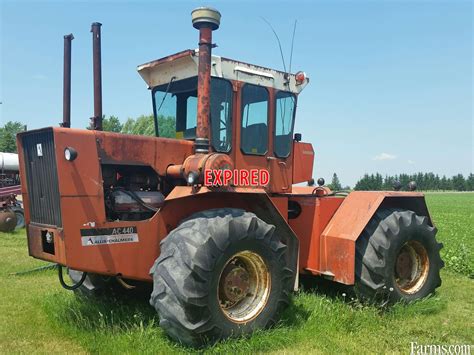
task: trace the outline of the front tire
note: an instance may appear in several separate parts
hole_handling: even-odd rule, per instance
[[[24,212],[23,208],[19,207],[13,207],[12,209],[16,216],[16,218],[17,220],[15,229],[20,229],[25,227],[25,221]]]
[[[409,210],[395,209],[379,209],[371,220],[356,243],[356,275],[355,290],[359,297],[365,300],[388,303],[409,302],[423,298],[434,292],[436,288],[441,285],[440,270],[444,265],[439,252],[442,247],[442,243],[437,243],[435,237],[437,230],[428,224],[428,217],[420,216]]]
[[[277,321],[282,310],[288,305],[291,290],[292,271],[286,267],[285,256],[288,248],[280,242],[274,227],[265,223],[252,213],[236,209],[214,209],[194,214],[184,221],[162,241],[160,255],[150,271],[154,281],[154,288],[150,301],[159,314],[161,327],[173,338],[181,343],[192,346],[201,346],[224,338],[249,334],[256,329],[267,328]]]

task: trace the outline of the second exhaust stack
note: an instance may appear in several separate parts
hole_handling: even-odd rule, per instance
[[[93,37],[93,61],[94,103],[94,117],[92,117],[92,128],[95,130],[102,130],[102,85],[101,62],[101,23],[95,22],[91,26],[91,30]]]
[[[217,10],[206,7],[200,7],[192,11],[192,19],[193,27],[199,30],[199,51],[197,97],[198,102],[197,113],[197,121],[195,145],[195,152],[205,154],[209,152],[209,144],[210,136],[209,132],[210,120],[210,97],[211,75],[211,53],[213,45],[212,42],[212,31],[218,29],[220,24],[221,15]]]
[[[73,34],[69,34],[64,36],[64,56],[63,79],[63,121],[61,125],[62,127],[71,128],[71,42],[74,38]]]

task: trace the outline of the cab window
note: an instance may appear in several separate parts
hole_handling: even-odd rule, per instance
[[[197,77],[190,78],[177,81],[172,80],[171,82],[158,86],[153,89],[153,101],[156,135],[162,137],[194,140],[196,136],[197,114]],[[232,126],[232,86],[227,80],[216,78],[211,78],[211,143],[215,150],[219,152],[228,152],[231,148]]]
[[[265,155],[268,150],[268,102],[269,98],[267,89],[263,87],[249,84],[245,84],[242,89],[241,110],[242,114],[241,121],[241,149],[245,154],[260,155]]]
[[[195,139],[197,101],[197,77],[191,78],[177,81],[172,79],[169,83],[158,86],[153,89],[153,101],[155,121],[155,132],[161,137],[184,139]]]
[[[291,150],[295,109],[296,99],[294,94],[287,92],[279,91],[276,96],[275,102],[276,106],[275,111],[275,126],[274,149],[274,153],[277,157],[284,158],[288,157]]]

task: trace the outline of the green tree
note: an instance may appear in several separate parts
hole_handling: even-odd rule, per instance
[[[457,191],[465,191],[466,189],[466,182],[464,176],[461,174],[457,174],[457,175],[452,177],[452,179],[453,189]]]
[[[15,153],[17,152],[16,141],[16,134],[25,130],[26,127],[21,123],[16,121],[8,121],[4,126],[0,127],[0,152],[4,152]]]
[[[142,115],[135,119],[128,118],[124,125],[123,124],[122,133],[137,135],[155,136],[153,115]]]
[[[440,181],[440,189],[443,190],[451,190],[451,185],[450,180],[443,175],[443,176]]]
[[[373,190],[379,191],[383,190],[383,176],[381,174],[377,173],[375,176],[375,186],[373,186]]]
[[[142,115],[136,118],[128,118],[124,124],[121,123],[118,117],[112,115],[108,117],[103,116],[102,125],[104,131],[114,132],[127,134],[138,135],[155,136],[154,117],[151,113],[150,115]],[[172,138],[176,138],[176,121],[174,117],[169,117],[159,116],[158,121],[159,133],[160,137]],[[87,129],[91,129],[89,126]]]
[[[123,126],[118,118],[118,117],[112,115],[107,118],[104,118],[102,123],[104,132],[105,131],[120,133],[122,130]]]
[[[106,131],[120,133],[122,130],[123,126],[118,118],[118,117],[112,115],[107,118],[104,114],[102,120],[102,127],[103,131]],[[90,126],[86,128],[88,129],[92,129]]]
[[[432,189],[436,190],[439,190],[440,188],[440,178],[438,174],[436,174],[434,180],[434,188]]]
[[[329,184],[329,188],[332,190],[337,191],[342,190],[342,186],[338,177],[336,173],[334,173],[332,179],[331,183]]]
[[[414,176],[410,176],[407,174],[400,174],[399,176],[399,180],[401,184],[402,188],[402,190],[407,190],[407,189],[409,182],[414,180],[413,177]]]
[[[159,116],[158,119],[159,133],[160,137],[175,138],[176,138],[176,121],[174,117],[169,117]]]
[[[388,191],[393,190],[394,188],[395,181],[398,181],[398,177],[396,176],[389,176],[387,175],[384,179],[382,188],[383,190]]]
[[[472,173],[470,173],[467,178],[466,181],[466,186],[468,191],[474,191],[474,174]]]
[[[354,188],[354,190],[358,190],[365,191],[370,190],[370,178],[368,174],[364,174],[364,175],[356,184]]]
[[[124,124],[122,129],[122,133],[138,135],[144,135],[155,136],[154,119],[153,115],[143,115],[135,119],[129,118]],[[174,117],[165,117],[160,115],[158,118],[158,122],[159,132],[160,137],[172,138],[176,138],[176,134],[175,121]]]

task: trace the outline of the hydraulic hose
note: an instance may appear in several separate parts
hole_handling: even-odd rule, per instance
[[[126,194],[134,200],[141,206],[146,209],[152,212],[157,212],[160,210],[154,207],[147,204],[137,195],[132,191],[126,190],[122,188],[116,188],[117,191],[120,191]]]
[[[83,272],[83,273],[80,280],[75,284],[73,285],[67,285],[64,280],[62,266],[58,264],[58,276],[61,286],[67,290],[74,290],[80,287],[84,282],[87,276],[87,272]]]

